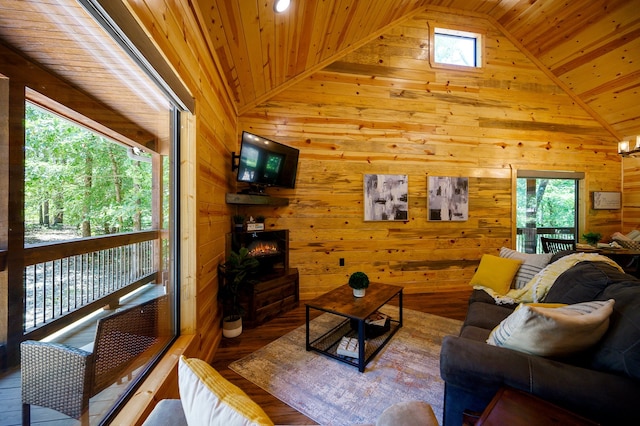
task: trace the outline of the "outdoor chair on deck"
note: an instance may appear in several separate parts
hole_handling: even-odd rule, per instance
[[[160,337],[164,331],[158,321],[167,317],[167,295],[159,297],[135,306],[114,313],[98,320],[94,343],[80,349],[63,344],[35,341],[24,341],[21,345],[21,362],[23,417],[23,425],[30,425],[30,404],[53,409],[81,421],[83,425],[89,425],[89,398],[95,395],[126,376],[130,376],[132,370],[146,363],[150,358],[144,353],[165,341]]]
[[[555,239],[542,237],[540,238],[542,247],[544,253],[555,253],[566,250],[576,250],[576,244],[575,240],[561,239]]]

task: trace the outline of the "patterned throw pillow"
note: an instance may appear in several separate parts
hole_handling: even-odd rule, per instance
[[[520,289],[526,285],[534,276],[548,265],[553,254],[529,254],[502,247],[500,251],[500,257],[512,259],[517,259],[523,262],[518,271],[511,285],[512,288]]]
[[[558,307],[540,305],[520,304],[513,313],[492,330],[486,342],[491,345],[503,347],[540,356],[559,356],[566,355],[586,349],[600,340],[607,330],[610,316],[613,311],[614,299],[606,301],[594,301]]]

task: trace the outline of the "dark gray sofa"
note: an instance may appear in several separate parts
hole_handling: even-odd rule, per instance
[[[543,302],[573,304],[587,301],[615,299],[614,309],[607,332],[595,346],[583,352],[562,358],[552,359],[489,345],[485,342],[492,329],[515,309],[516,305],[496,305],[491,297],[482,290],[474,290],[470,298],[468,312],[459,336],[446,336],[443,341],[440,360],[441,376],[445,382],[444,426],[461,425],[463,410],[482,412],[501,386],[507,386],[527,392],[605,425],[638,423],[640,419],[640,280],[603,262],[580,262],[558,276]]]

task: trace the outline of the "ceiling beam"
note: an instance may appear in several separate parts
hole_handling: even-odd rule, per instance
[[[11,79],[22,82],[25,86],[31,89],[31,99],[36,103],[64,117],[71,119],[116,141],[133,146],[156,151],[156,137],[132,121],[81,91],[10,49],[0,42],[0,72]],[[46,98],[54,101],[47,105]],[[58,109],[56,105],[65,106]],[[107,128],[109,131],[100,131]]]

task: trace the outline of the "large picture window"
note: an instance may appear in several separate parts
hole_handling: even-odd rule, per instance
[[[175,185],[171,182],[175,162],[170,148],[164,156],[156,150],[116,140],[92,130],[57,112],[58,106],[41,96],[33,96],[37,103],[27,100],[25,105],[24,246],[29,255],[25,258],[22,319],[25,343],[22,347],[21,374],[26,387],[39,387],[41,392],[33,409],[40,410],[39,404],[75,417],[74,413],[106,420],[111,412],[82,403],[60,408],[48,404],[69,390],[64,385],[32,383],[29,377],[39,377],[42,369],[63,370],[69,366],[57,364],[59,357],[42,355],[32,358],[35,348],[57,344],[94,352],[96,362],[88,362],[85,371],[75,371],[78,377],[89,376],[90,380],[77,382],[85,392],[101,401],[101,408],[107,400],[114,404],[130,392],[176,334],[176,290],[173,221]],[[172,112],[166,111],[165,133],[170,135]],[[40,346],[30,345],[37,339]]]
[[[48,1],[34,17],[55,15],[61,6],[74,19],[56,20],[50,29],[53,34],[74,34],[33,43],[33,53],[0,46],[6,59],[0,65],[0,113],[3,122],[0,126],[0,180],[5,191],[0,191],[0,290],[0,362],[3,368],[14,367],[2,379],[22,389],[23,414],[35,421],[70,421],[65,416],[82,420],[83,424],[109,424],[177,336],[179,307],[177,231],[180,112],[187,108],[150,64],[137,58],[122,34],[111,38],[117,27],[86,13],[97,8],[81,8],[75,0],[65,3]],[[45,49],[52,67],[40,67],[32,56]]]

